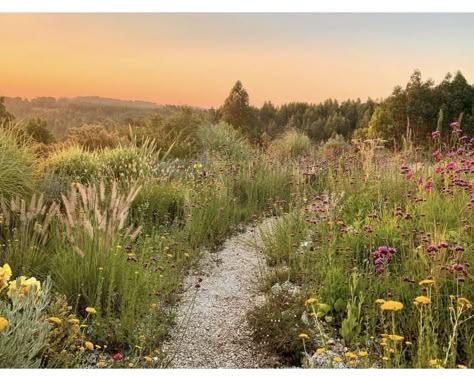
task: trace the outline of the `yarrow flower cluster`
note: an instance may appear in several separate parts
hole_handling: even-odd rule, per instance
[[[381,275],[384,271],[384,267],[391,259],[396,250],[395,248],[386,246],[380,246],[372,253],[372,257],[373,257],[376,270],[376,274]]]

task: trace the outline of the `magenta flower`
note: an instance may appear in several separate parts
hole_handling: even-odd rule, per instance
[[[436,139],[439,138],[440,134],[440,133],[439,131],[436,131],[432,132],[432,139]]]

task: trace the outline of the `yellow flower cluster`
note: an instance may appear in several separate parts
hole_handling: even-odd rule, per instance
[[[8,281],[10,280],[12,273],[12,271],[9,265],[8,264],[4,264],[3,267],[0,267],[0,291],[4,289],[4,288],[8,286]]]
[[[41,283],[36,278],[32,277],[27,279],[25,276],[20,276],[20,286],[21,287],[17,288],[17,280],[14,280],[9,283],[9,290],[7,293],[8,297],[11,297],[13,293],[19,290],[20,295],[26,296],[33,287],[36,291],[36,295],[38,298],[41,294]]]
[[[417,305],[426,305],[431,303],[431,301],[428,297],[424,296],[417,296],[414,300],[414,304]]]
[[[378,299],[377,298],[376,303],[381,305],[380,308],[383,311],[398,311],[403,309],[403,303],[396,301],[391,300],[387,301],[386,301],[382,299]]]
[[[0,316],[0,331],[2,331],[8,326],[9,322],[5,317]]]

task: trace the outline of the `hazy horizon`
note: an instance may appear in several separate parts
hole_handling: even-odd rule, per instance
[[[251,105],[261,106],[265,100],[278,105],[292,101],[319,102],[331,97],[340,101],[348,99],[386,98],[396,85],[405,85],[414,69],[420,69],[424,79],[431,78],[438,84],[448,72],[461,71],[471,84],[474,77],[474,47],[469,39],[474,33],[474,13],[444,14],[434,13],[412,14],[385,13],[361,14],[339,13],[275,14],[271,13],[197,14],[136,13],[130,14],[0,14],[0,32],[4,36],[3,43],[4,56],[0,64],[0,95],[27,98],[42,96],[63,97],[96,96],[128,100],[150,101],[159,104],[183,104],[207,108],[221,106],[236,80],[240,80],[249,93]]]

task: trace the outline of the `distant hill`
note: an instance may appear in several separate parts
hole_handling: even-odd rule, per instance
[[[78,127],[84,124],[103,124],[110,127],[127,124],[140,125],[149,117],[155,114],[166,116],[172,115],[180,110],[183,106],[158,104],[148,101],[115,99],[95,96],[81,96],[70,98],[38,97],[30,100],[17,97],[5,97],[5,106],[8,112],[14,115],[17,120],[25,120],[37,117],[47,120],[48,126],[57,138],[63,138],[70,127]],[[208,112],[205,108],[191,107],[196,111]]]
[[[77,96],[79,97],[70,98],[71,101],[81,102],[85,103],[106,105],[117,106],[131,107],[152,108],[163,108],[164,105],[154,103],[154,102],[145,101],[137,100],[125,100],[95,96]]]

